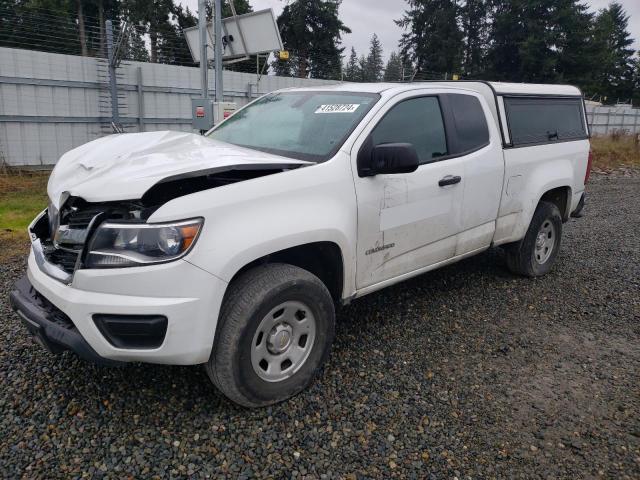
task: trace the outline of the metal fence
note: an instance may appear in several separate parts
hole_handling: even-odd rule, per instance
[[[86,57],[0,47],[0,164],[11,166],[48,167],[56,163],[62,154],[75,147],[112,132],[113,108],[109,85],[109,61],[105,58]],[[117,86],[116,100],[119,112],[119,122],[126,132],[165,130],[191,131],[191,98],[200,96],[200,76],[197,68],[154,63],[122,61],[115,71]],[[336,81],[265,75],[224,71],[224,96],[226,101],[232,101],[241,106],[258,96],[280,88],[330,84]],[[640,134],[640,109],[634,109],[629,106],[603,106],[587,105],[587,116],[594,135],[607,135],[615,132],[629,134]],[[211,75],[211,93],[216,89]]]
[[[640,109],[633,108],[629,105],[603,106],[587,105],[587,116],[592,135],[610,135],[614,133],[626,134],[627,135],[640,133]]]
[[[109,81],[108,63],[107,59],[49,53],[31,50],[0,48],[0,161],[10,166],[46,167],[54,164],[63,153],[79,145],[112,132],[112,109]],[[119,120],[126,132],[172,130],[191,131],[191,98],[201,95],[199,72],[197,68],[162,64],[122,61],[116,71]],[[270,76],[224,71],[224,101],[232,101],[241,106],[261,95],[280,88],[332,84],[336,81]],[[216,91],[212,81],[211,92]]]

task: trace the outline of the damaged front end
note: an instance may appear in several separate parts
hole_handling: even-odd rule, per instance
[[[145,207],[141,202],[129,201],[119,202],[89,203],[78,197],[69,197],[59,210],[51,205],[36,218],[29,228],[33,251],[38,267],[50,276],[64,283],[71,284],[74,271],[81,267],[86,256],[86,249],[87,241],[103,221],[144,222],[156,208]]]
[[[146,265],[172,261],[185,255],[194,244],[203,222],[201,218],[177,221],[169,224],[155,224],[146,222],[158,208],[171,200],[186,195],[290,170],[302,166],[298,164],[262,164],[231,166],[204,170],[168,177],[159,181],[146,191],[139,200],[92,202],[65,193],[58,209],[52,204],[36,218],[29,228],[33,252],[38,267],[49,276],[66,284],[71,284],[75,270],[82,268],[115,268]],[[185,219],[190,217],[185,211]]]

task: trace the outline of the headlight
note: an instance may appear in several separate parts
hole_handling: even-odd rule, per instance
[[[140,266],[171,261],[182,257],[191,249],[197,238],[203,223],[203,218],[163,224],[150,224],[122,223],[118,224],[106,222],[99,226],[94,235],[89,246],[85,264],[86,268],[102,268]]]

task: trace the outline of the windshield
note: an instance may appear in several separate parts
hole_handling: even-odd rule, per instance
[[[379,98],[378,94],[347,92],[324,92],[292,91],[269,94],[236,113],[210,132],[208,136],[213,139],[241,146],[297,159],[318,162],[324,161],[334,155],[359,122]]]

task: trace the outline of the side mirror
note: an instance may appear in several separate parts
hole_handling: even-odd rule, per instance
[[[391,174],[410,173],[416,170],[419,166],[419,159],[416,151],[413,145],[409,143],[389,143],[387,144],[381,144],[371,148],[367,148],[359,153],[358,164],[359,175],[362,177],[367,176],[373,176],[379,174]]]

